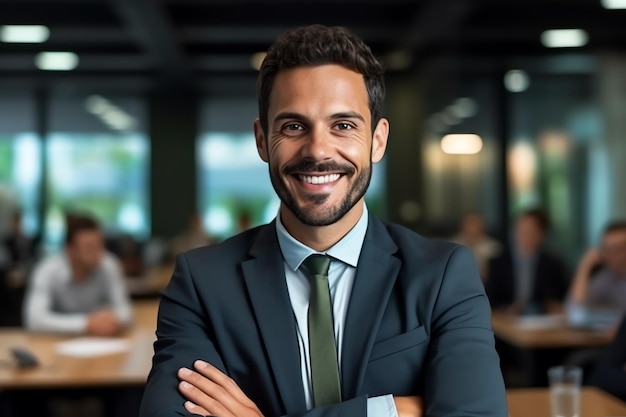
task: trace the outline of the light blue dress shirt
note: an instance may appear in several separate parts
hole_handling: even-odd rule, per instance
[[[296,319],[298,340],[300,351],[302,378],[307,409],[311,409],[314,405],[312,393],[307,317],[309,304],[310,284],[306,275],[299,269],[302,263],[309,255],[319,253],[298,241],[289,234],[283,225],[278,214],[276,221],[277,235],[280,248],[283,255],[286,280],[292,308]],[[361,218],[348,234],[324,253],[332,258],[329,270],[329,287],[333,305],[334,329],[338,352],[339,369],[341,370],[341,354],[345,320],[359,257],[367,229],[369,215],[365,206]],[[392,395],[367,398],[367,416],[372,417],[398,417]]]

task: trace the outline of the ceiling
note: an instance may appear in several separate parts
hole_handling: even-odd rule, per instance
[[[574,50],[547,49],[539,42],[543,30],[554,28],[583,28],[589,33],[589,44],[574,51],[577,55],[586,55],[605,50],[626,51],[626,10],[605,10],[598,0],[320,0],[314,1],[268,0],[0,0],[0,24],[41,24],[50,27],[50,38],[43,44],[0,43],[0,84],[72,82],[85,83],[105,82],[148,87],[166,84],[200,87],[221,85],[227,81],[254,79],[255,72],[250,63],[252,54],[264,51],[277,35],[294,26],[313,23],[345,26],[364,38],[384,61],[392,74],[418,70],[440,56],[454,55],[469,61],[499,62],[521,56],[538,57],[571,56]],[[79,66],[72,72],[45,72],[35,68],[34,57],[39,51],[72,51],[80,56]],[[570,60],[566,67],[577,64]]]

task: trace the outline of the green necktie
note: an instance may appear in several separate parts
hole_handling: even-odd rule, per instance
[[[309,302],[308,321],[308,329],[312,384],[313,388],[313,395],[315,406],[335,404],[341,402],[341,395],[337,355],[337,348],[335,342],[331,300],[328,282],[328,271],[331,259],[327,256],[314,254],[308,257],[303,263],[308,271],[311,284],[311,290]]]

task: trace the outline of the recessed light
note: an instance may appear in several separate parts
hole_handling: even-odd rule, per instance
[[[75,69],[77,67],[79,60],[78,56],[74,53],[70,52],[41,52],[35,56],[35,63],[37,67],[42,70],[57,71],[66,71]]]
[[[504,77],[504,83],[505,87],[508,91],[517,93],[527,90],[530,84],[530,80],[528,75],[524,70],[514,69],[507,72]]]
[[[267,52],[259,52],[254,54],[253,54],[250,60],[250,63],[253,68],[258,71],[260,68],[267,54]]]
[[[604,8],[609,9],[626,9],[626,0],[601,0],[601,3]]]
[[[7,43],[41,43],[47,41],[49,37],[49,31],[48,27],[41,25],[5,25],[0,27],[0,41]]]
[[[466,154],[464,155],[477,154],[482,149],[483,145],[482,139],[479,135],[473,134],[448,134],[443,137],[441,141],[441,149],[447,154]]]
[[[553,48],[574,47],[581,47],[587,44],[588,40],[588,35],[583,29],[555,29],[553,30],[547,30],[542,33],[541,37],[541,41],[544,46]]]

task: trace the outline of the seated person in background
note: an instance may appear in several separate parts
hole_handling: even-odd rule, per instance
[[[623,319],[615,337],[609,346],[603,353],[594,367],[589,380],[589,385],[598,387],[619,398],[623,401],[626,401],[626,318]]]
[[[36,266],[28,286],[24,312],[24,323],[29,330],[37,331],[110,336],[119,333],[131,320],[131,311],[130,300],[127,294],[119,261],[112,255],[105,251],[103,234],[96,221],[87,216],[73,216],[67,225],[65,248],[63,253],[52,255],[44,259]]]
[[[472,251],[477,261],[483,283],[487,278],[487,269],[489,259],[493,258],[499,254],[501,250],[501,246],[499,242],[491,237],[487,234],[485,222],[483,216],[476,212],[469,212],[462,216],[458,233],[457,235],[453,236],[451,240],[466,246]]]
[[[21,326],[22,306],[27,277],[29,276],[38,256],[39,238],[26,236],[22,228],[22,212],[16,208],[10,215],[8,233],[2,240],[0,244],[0,250],[4,255],[0,265],[0,309],[0,325]]]
[[[199,213],[194,213],[189,217],[186,229],[179,235],[174,238],[171,243],[171,251],[173,255],[214,243],[216,241],[205,231],[202,219]]]
[[[612,312],[617,321],[626,311],[626,221],[616,221],[607,225],[604,231],[600,248],[592,248],[583,256],[578,265],[569,293],[569,306],[571,311],[577,307],[582,307],[586,312],[594,310]]]
[[[562,304],[567,290],[568,282],[565,264],[560,257],[548,251],[544,246],[545,238],[549,228],[549,222],[547,217],[541,209],[531,209],[522,213],[518,218],[515,225],[513,244],[499,255],[489,261],[488,276],[486,287],[487,294],[494,309],[502,309],[513,314],[530,314],[553,313],[562,311]]]

